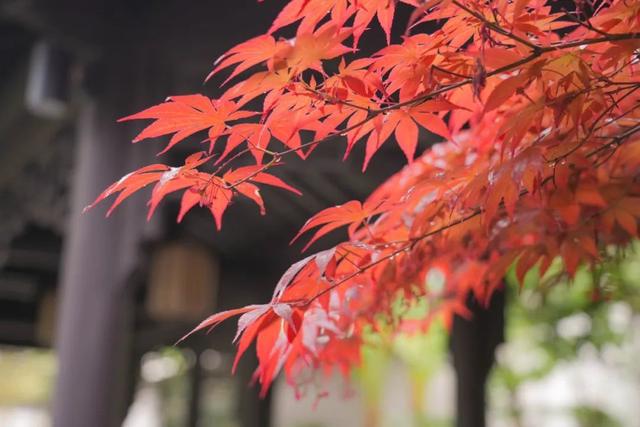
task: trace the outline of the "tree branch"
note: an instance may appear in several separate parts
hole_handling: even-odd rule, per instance
[[[472,84],[472,78],[466,78],[466,79],[456,83],[445,86],[407,101],[401,102],[375,110],[369,110],[367,117],[351,126],[317,140],[310,141],[302,144],[298,147],[292,148],[277,152],[270,153],[275,159],[303,149],[341,137],[365,124],[377,116],[391,111],[410,106],[434,99],[446,93],[467,85]],[[499,68],[487,73],[487,78],[507,72],[526,64],[546,53],[557,50],[573,48],[577,46],[601,43],[605,42],[626,40],[640,38],[640,33],[628,33],[626,34],[616,34],[605,37],[581,40],[580,42],[569,42],[562,45],[550,47],[543,47],[533,52],[524,58]],[[273,166],[274,162],[267,162],[263,167],[250,177],[245,178],[231,184],[227,188],[231,188],[246,181],[259,173],[266,171],[269,167]]]
[[[411,249],[418,243],[429,238],[470,220],[480,215],[483,211],[482,207],[477,207],[470,213],[456,220],[450,222],[438,228],[414,238],[406,240],[406,244],[388,254],[373,261],[335,282],[312,297],[304,300],[296,300],[292,301],[282,300],[276,302],[300,306],[308,306],[322,296],[376,266],[397,256],[398,255]],[[613,141],[587,154],[586,157],[590,158],[595,156],[601,152],[610,149],[615,150],[621,146],[625,140],[640,131],[640,124],[627,129],[624,133],[608,137]],[[552,174],[542,180],[541,185],[542,186],[554,179]],[[525,189],[520,192],[518,197],[521,198],[530,193]],[[593,167],[600,167],[603,163],[595,163]],[[550,164],[556,163],[557,159],[553,159],[548,162]]]
[[[453,3],[454,4],[466,12],[482,22],[485,26],[498,33],[530,48],[535,52],[541,49],[541,47],[527,40],[520,37],[492,22],[487,19],[481,14],[469,8],[463,4],[456,0],[454,0]]]

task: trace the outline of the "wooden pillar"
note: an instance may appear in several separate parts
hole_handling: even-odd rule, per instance
[[[258,363],[257,358],[253,352],[248,352],[247,356],[241,361],[238,367],[237,375],[240,386],[238,399],[239,403],[238,407],[239,411],[240,426],[245,427],[271,427],[271,399],[272,391],[270,390],[264,398],[259,397],[260,386],[253,381],[253,374]]]
[[[201,414],[201,395],[203,371],[201,363],[201,358],[202,352],[198,349],[194,349],[195,357],[195,362],[190,372],[191,392],[189,399],[189,403],[187,427],[198,427]]]
[[[133,156],[126,137],[119,133],[114,122],[115,114],[109,107],[109,103],[94,97],[83,102],[78,121],[75,165],[70,208],[70,217],[63,256],[62,272],[59,284],[61,291],[55,348],[57,352],[59,367],[53,402],[53,427],[114,427],[120,425],[127,407],[130,354],[133,329],[133,303],[127,281],[135,255],[139,232],[144,221],[143,208],[134,202],[108,220],[103,217],[104,207],[82,215],[83,207],[93,200],[106,186],[125,173]]]
[[[471,319],[456,317],[454,321],[451,339],[451,347],[456,375],[456,427],[486,427],[486,382],[495,359],[494,354],[496,347],[504,340],[504,308],[505,300],[504,291],[495,293],[488,307],[482,307],[474,299],[470,299],[469,307],[474,315]]]

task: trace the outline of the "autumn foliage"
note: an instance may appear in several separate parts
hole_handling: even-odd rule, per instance
[[[428,302],[429,314],[420,321],[393,320],[398,331],[426,329],[436,316],[448,323],[454,314],[465,314],[468,293],[485,302],[502,284],[506,270],[513,267],[520,278],[535,265],[543,273],[554,259],[561,259],[569,277],[582,265],[595,265],[609,245],[624,245],[639,234],[640,197],[640,2],[633,0],[579,0],[574,3],[537,0],[291,0],[265,34],[235,46],[218,59],[209,77],[223,73],[226,80],[219,100],[200,95],[176,96],[122,120],[152,120],[133,142],[156,137],[170,137],[162,153],[196,133],[205,133],[209,152],[192,154],[179,168],[157,164],[141,168],[114,183],[96,201],[115,195],[114,207],[135,192],[152,184],[149,216],[168,193],[182,191],[180,219],[196,205],[210,210],[219,229],[231,200],[248,197],[265,212],[259,187],[267,185],[298,191],[277,177],[277,168],[286,156],[307,157],[318,144],[346,144],[345,157],[359,143],[365,146],[363,170],[382,145],[394,140],[407,158],[407,165],[363,202],[353,201],[323,210],[310,218],[294,239],[307,239],[307,247],[329,232],[346,226],[349,240],[305,258],[290,267],[278,281],[270,302],[218,313],[203,321],[195,330],[206,329],[239,314],[237,337],[239,358],[255,340],[259,363],[256,374],[265,391],[280,370],[294,383],[304,382],[310,367],[321,373],[337,368],[345,372],[359,362],[363,333],[390,318],[400,296],[407,305],[420,299]],[[368,58],[358,55],[359,40],[379,25],[386,35],[387,45]],[[442,140],[414,159],[422,128]],[[394,22],[394,10],[399,6],[413,8],[409,22]],[[392,41],[391,26],[407,25],[404,37]],[[240,157],[252,158],[253,166],[235,167]],[[444,286],[429,286],[434,273],[444,279]],[[296,38],[284,39],[278,33],[294,28]]]

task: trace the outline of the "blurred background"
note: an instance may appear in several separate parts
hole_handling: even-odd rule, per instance
[[[307,163],[292,161],[281,168],[280,176],[303,191],[303,198],[264,189],[268,214],[262,218],[254,207],[240,201],[229,209],[221,233],[204,210],[193,210],[179,226],[175,221],[179,201],[170,198],[150,221],[146,221],[145,194],[135,196],[105,220],[106,204],[84,215],[82,211],[105,187],[131,170],[154,161],[160,146],[151,142],[133,145],[129,142],[144,124],[116,124],[117,119],[163,100],[168,95],[202,92],[215,97],[218,82],[201,83],[216,58],[236,43],[264,32],[286,1],[140,0],[0,0],[0,331],[0,426],[5,427],[197,427],[459,426],[464,427],[550,426],[555,427],[640,426],[640,366],[636,360],[640,347],[640,256],[633,246],[596,274],[581,272],[571,284],[552,270],[539,280],[533,271],[521,285],[509,278],[516,292],[498,295],[486,312],[476,308],[474,320],[455,319],[452,336],[436,325],[427,336],[371,335],[362,366],[347,383],[337,377],[326,385],[327,397],[297,400],[292,389],[280,381],[262,401],[249,384],[256,361],[247,355],[235,376],[230,375],[234,322],[174,346],[177,340],[211,312],[268,300],[280,273],[299,257],[299,247],[287,243],[309,216],[328,206],[363,197],[402,165],[402,154],[389,144],[374,159],[366,175],[359,172],[363,153],[356,153],[349,162],[340,162],[342,146],[321,147]],[[201,148],[197,137],[160,159],[162,163],[179,164],[185,155]],[[382,34],[376,34],[363,49],[383,45]],[[595,280],[605,294],[595,296],[590,290]],[[440,286],[436,273],[427,285]],[[424,134],[422,148],[433,140]],[[536,286],[545,292],[529,292]]]

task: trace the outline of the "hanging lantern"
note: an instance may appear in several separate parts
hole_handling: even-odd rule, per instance
[[[174,242],[168,244],[164,244],[155,249],[151,258],[146,305],[147,314],[154,320],[161,321],[196,321],[211,313],[215,307],[219,276],[219,266],[217,260],[207,248],[199,245],[181,242]]]

